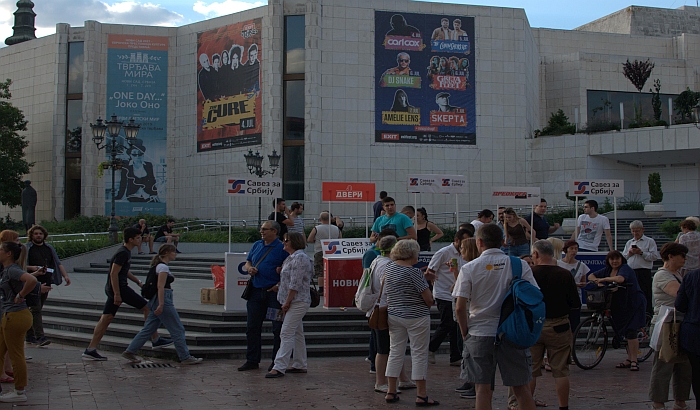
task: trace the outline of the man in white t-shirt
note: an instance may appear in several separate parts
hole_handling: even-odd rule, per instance
[[[323,278],[324,267],[323,266],[323,256],[321,240],[326,239],[333,239],[342,238],[342,233],[338,227],[330,224],[330,216],[328,212],[324,211],[319,216],[320,225],[315,226],[311,231],[307,239],[307,243],[314,243],[314,278]],[[323,283],[321,280],[321,289]]]
[[[512,386],[521,410],[535,410],[535,403],[530,392],[529,385],[531,378],[530,354],[529,349],[518,349],[506,339],[496,346],[494,342],[497,331],[503,299],[508,291],[512,276],[511,259],[500,250],[502,242],[502,230],[494,224],[485,224],[476,233],[477,247],[481,253],[480,257],[464,265],[457,278],[452,296],[457,298],[456,307],[456,314],[464,341],[464,363],[461,377],[476,384],[476,409],[486,409],[491,407],[496,366],[499,367],[503,385]],[[537,286],[531,269],[525,261],[519,260],[521,264],[522,278]],[[467,302],[469,302],[469,314],[467,318]]]
[[[605,234],[608,246],[610,250],[614,250],[610,228],[610,223],[607,217],[597,214],[598,204],[596,200],[587,200],[584,204],[584,214],[580,215],[577,221],[577,226],[575,231],[570,238],[576,240],[579,245],[579,252],[597,252],[603,235]]]
[[[436,274],[436,280],[433,285],[433,296],[436,301],[440,317],[440,323],[430,340],[428,361],[432,364],[436,363],[435,354],[446,337],[449,335],[450,349],[450,366],[460,366],[462,357],[459,345],[459,328],[453,319],[452,304],[452,288],[455,282],[456,275],[461,267],[468,262],[461,258],[460,249],[462,240],[472,236],[467,230],[458,230],[455,235],[453,243],[436,251],[428,265],[428,272]]]

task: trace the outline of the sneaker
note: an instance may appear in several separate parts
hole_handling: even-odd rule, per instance
[[[376,385],[375,385],[374,391],[378,393],[387,393],[388,389],[388,385],[386,384],[378,386]]]
[[[101,355],[95,350],[90,351],[87,349],[82,353],[82,358],[85,359],[97,361],[106,361],[107,359],[108,358]]]
[[[27,401],[27,397],[24,391],[15,391],[17,390],[0,395],[0,402],[25,402]]]
[[[460,398],[469,399],[474,399],[476,398],[476,394],[475,387],[473,386],[468,390],[466,391],[461,393]]]
[[[156,341],[152,341],[152,350],[156,350],[172,345],[174,342],[170,339],[162,337],[159,337]]]
[[[371,361],[369,357],[365,357],[364,361],[370,363],[371,363]]]
[[[466,381],[463,385],[455,389],[455,391],[461,393],[466,392],[475,387],[470,383]]]
[[[155,252],[153,251],[148,254],[150,254],[154,255],[158,253]]]
[[[142,361],[136,355],[128,351],[125,351],[120,355],[131,363],[139,363]]]
[[[51,341],[46,339],[46,337],[42,337],[42,338],[36,340],[38,347],[43,347],[48,346],[51,342]]]
[[[376,374],[376,369],[374,368],[370,368],[369,373],[372,374]]]
[[[38,343],[37,339],[36,338],[32,336],[27,336],[25,340],[26,343],[34,344]]]
[[[462,360],[460,359],[458,360],[452,361],[450,362],[450,366],[461,366]]]
[[[33,359],[33,357],[31,356],[25,355],[25,361],[29,361]]]
[[[428,355],[428,363],[432,364],[436,364],[436,357],[435,352],[429,352]]]
[[[203,360],[203,358],[197,358],[193,356],[191,356],[186,359],[181,361],[180,364],[187,365],[193,365],[201,363]]]

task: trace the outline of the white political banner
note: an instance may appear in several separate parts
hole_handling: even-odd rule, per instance
[[[253,179],[247,178],[227,178],[226,193],[233,197],[252,197],[277,198],[282,196],[282,178],[265,178]]]
[[[227,252],[225,256],[226,275],[225,278],[225,297],[224,310],[229,311],[246,312],[246,301],[240,297],[244,290],[248,281],[251,277],[243,268],[246,262],[247,253],[235,253]]]
[[[492,203],[499,205],[539,205],[541,196],[540,196],[540,187],[492,187]]]
[[[368,238],[348,238],[346,239],[341,238],[337,239],[321,239],[322,249],[324,258],[345,257],[351,256],[356,257],[362,257],[366,251],[373,247],[373,245]]]
[[[593,196],[618,197],[624,197],[624,180],[618,180],[596,179],[587,178],[585,179],[577,179],[570,181],[569,192],[569,196]]]
[[[461,175],[422,174],[410,174],[408,177],[408,193],[425,193],[448,194],[467,194],[467,181],[465,177]]]

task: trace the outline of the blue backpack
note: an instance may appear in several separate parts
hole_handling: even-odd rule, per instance
[[[522,279],[522,267],[520,258],[510,256],[513,276],[509,290],[504,299],[501,309],[499,324],[496,337],[496,345],[505,339],[523,349],[533,346],[539,338],[545,321],[545,306],[542,292],[528,281]]]

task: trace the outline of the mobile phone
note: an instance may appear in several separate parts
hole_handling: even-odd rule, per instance
[[[54,269],[50,268],[46,268],[46,272],[49,273],[53,273],[54,271]]]
[[[631,245],[631,248],[635,248],[635,249],[639,247],[636,245]]]

